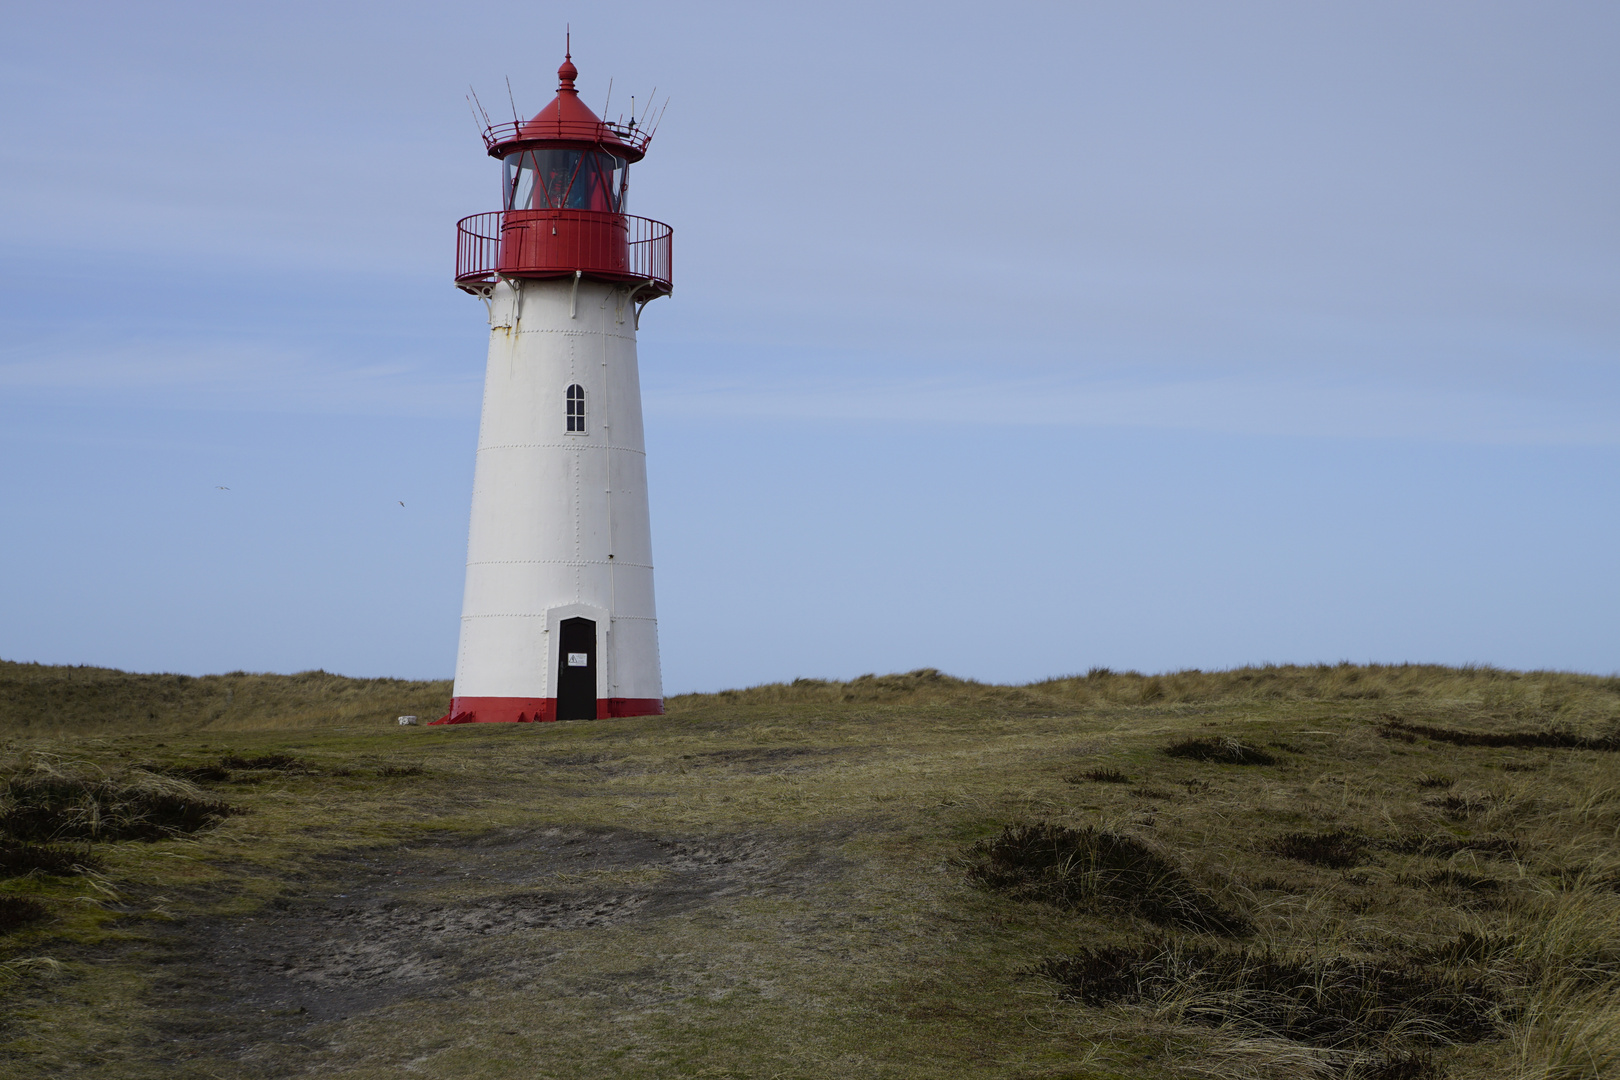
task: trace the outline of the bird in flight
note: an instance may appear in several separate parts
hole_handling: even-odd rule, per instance
[[[216,489],[224,491],[232,489],[228,487],[216,485]]]
[[[404,508],[405,504],[402,502],[404,501],[399,501],[399,505]]]

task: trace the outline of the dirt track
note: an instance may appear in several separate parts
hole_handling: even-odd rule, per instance
[[[320,1025],[416,1001],[456,996],[469,983],[494,977],[513,990],[532,989],[538,1004],[561,994],[660,997],[655,988],[681,979],[678,966],[641,972],[642,978],[611,987],[550,986],[546,969],[563,953],[579,946],[569,931],[659,920],[738,897],[786,897],[837,872],[838,860],[789,835],[676,840],[623,831],[549,828],[526,833],[503,831],[456,843],[377,850],[344,860],[330,860],[301,897],[278,902],[254,916],[187,921],[173,925],[161,936],[154,959],[168,974],[157,986],[170,1020],[162,1026],[173,1039],[173,1061],[197,1057],[228,1060],[266,1078],[307,1071],[323,1054]]]

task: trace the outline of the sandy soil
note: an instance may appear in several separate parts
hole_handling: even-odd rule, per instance
[[[429,846],[381,849],[326,863],[301,897],[283,900],[251,917],[181,921],[164,932],[152,960],[166,972],[155,988],[164,1005],[175,1060],[198,1057],[235,1062],[266,1078],[304,1072],[324,1048],[316,1026],[417,1000],[452,997],[469,981],[496,976],[516,988],[543,983],[568,930],[661,920],[730,898],[790,895],[837,873],[838,861],[808,837],[783,834],[675,839],[624,831],[549,828],[530,832],[506,831]],[[671,973],[647,972],[651,982]]]

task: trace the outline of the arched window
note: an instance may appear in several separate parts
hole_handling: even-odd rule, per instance
[[[581,385],[573,384],[568,387],[566,393],[566,403],[567,426],[566,430],[570,433],[586,433],[585,391]]]

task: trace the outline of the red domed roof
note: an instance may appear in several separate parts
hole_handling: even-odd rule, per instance
[[[606,123],[581,101],[574,84],[579,72],[568,55],[558,70],[559,84],[556,98],[529,121],[494,125],[486,131],[484,136],[489,155],[503,158],[514,151],[548,145],[596,146],[631,162],[639,161],[644,155],[651,136],[635,127]]]

